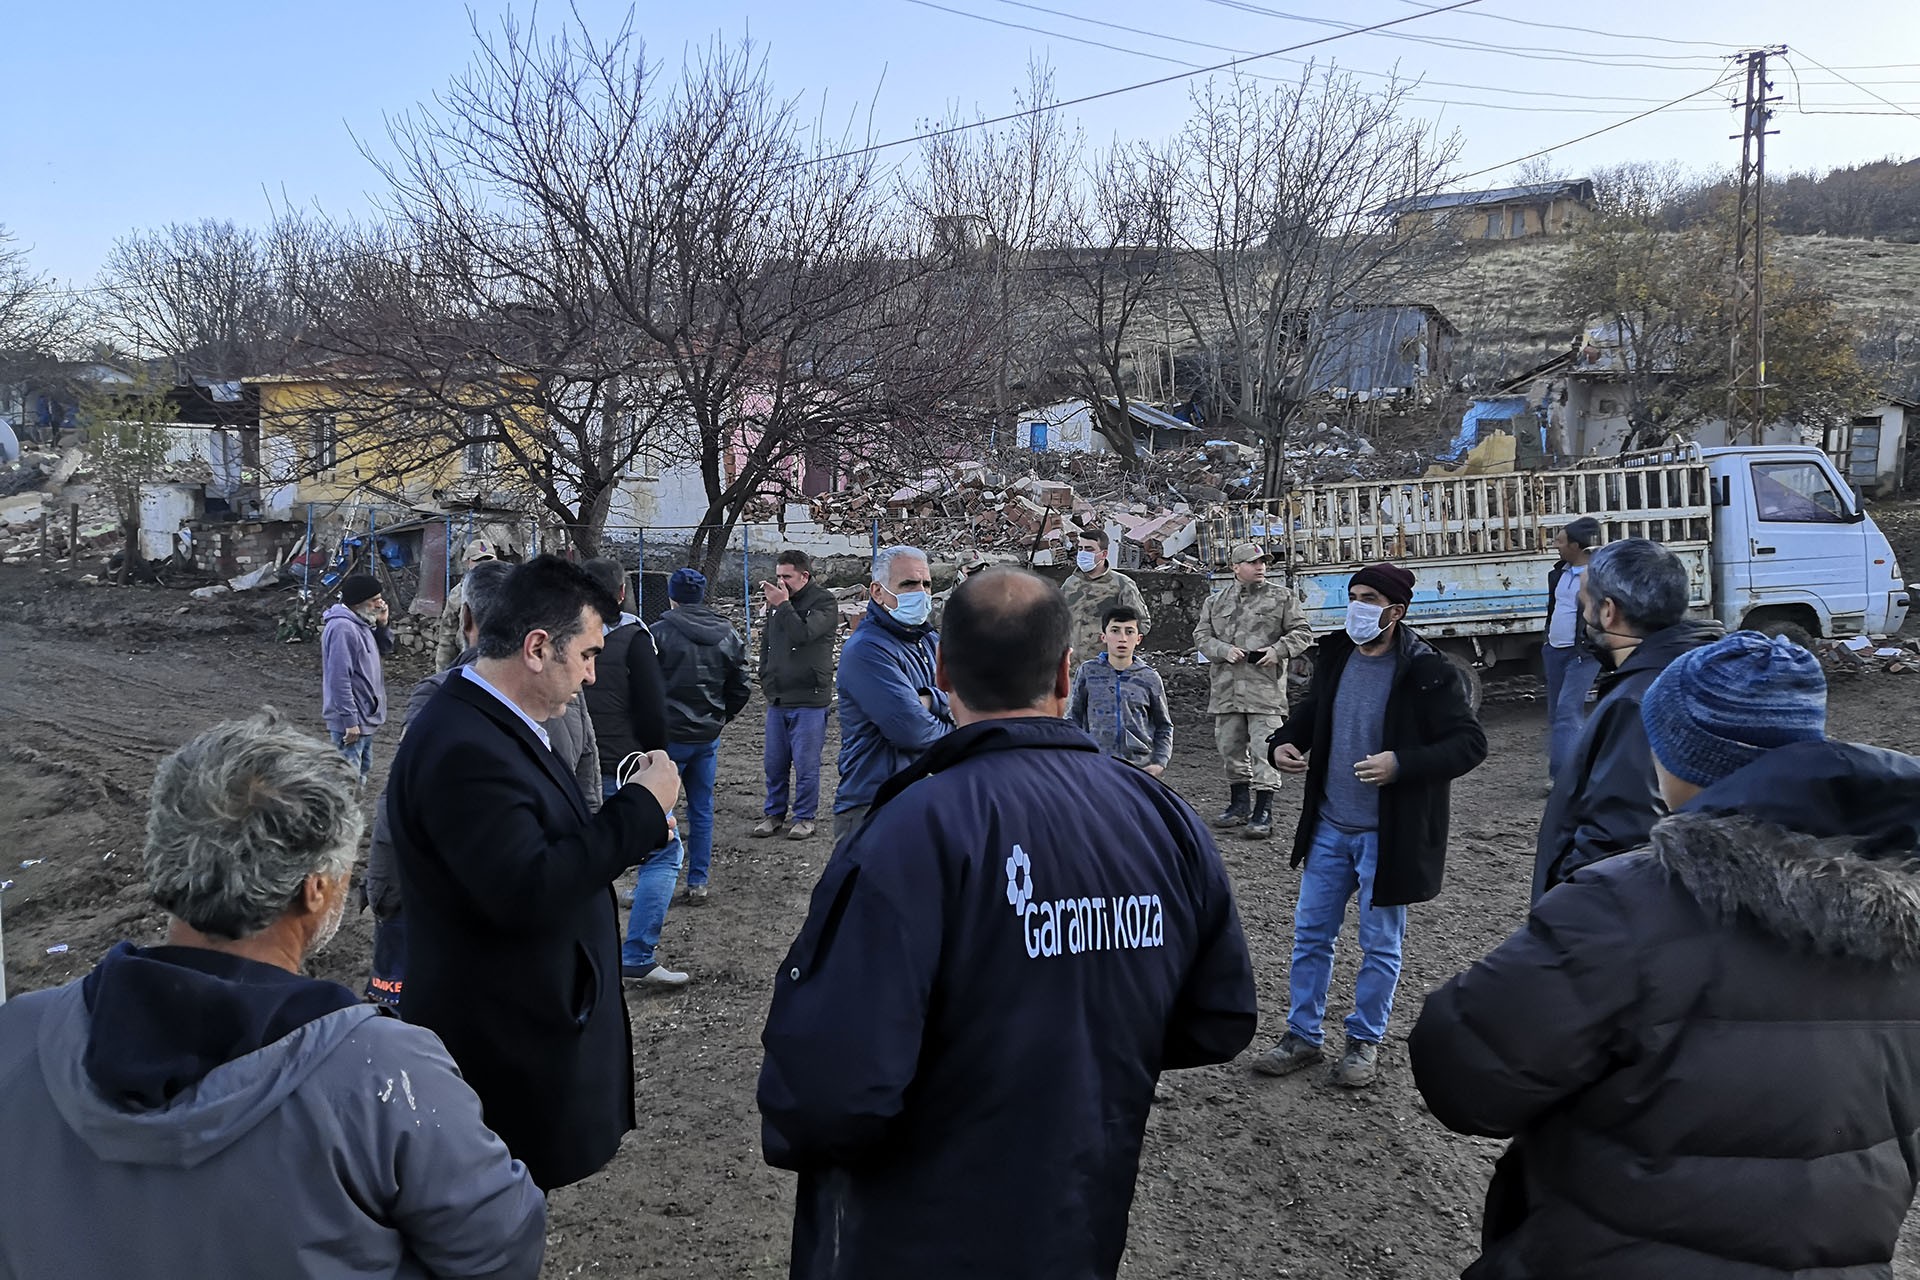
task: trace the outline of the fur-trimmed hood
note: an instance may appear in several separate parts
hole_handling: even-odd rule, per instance
[[[1888,750],[1833,742],[1814,742],[1774,750],[1704,792],[1654,828],[1650,852],[1718,921],[1747,920],[1791,945],[1820,954],[1898,968],[1920,967],[1920,759]]]

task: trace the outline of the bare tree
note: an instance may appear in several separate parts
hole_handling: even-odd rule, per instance
[[[1042,63],[1029,64],[1027,88],[1015,96],[1024,113],[1002,127],[954,128],[971,123],[955,111],[946,122],[950,129],[924,143],[921,159],[922,179],[910,197],[934,233],[935,244],[968,276],[990,309],[991,335],[989,405],[993,420],[1002,432],[1011,432],[1018,408],[1015,391],[1036,372],[1035,358],[1051,320],[1036,302],[1043,291],[1031,268],[1033,253],[1059,225],[1074,191],[1075,170],[1084,142],[1051,107],[1058,100],[1051,70]]]
[[[1408,86],[1393,82],[1375,92],[1361,89],[1351,77],[1307,68],[1297,82],[1268,89],[1245,77],[1195,88],[1193,114],[1182,133],[1175,206],[1174,241],[1182,253],[1181,310],[1211,369],[1215,410],[1265,445],[1264,491],[1273,496],[1284,487],[1284,450],[1289,426],[1316,392],[1315,379],[1350,309],[1371,302],[1407,301],[1433,263],[1426,235],[1380,213],[1390,202],[1434,193],[1458,153],[1458,142],[1406,110]]]
[[[17,247],[13,237],[0,225],[0,381],[10,381],[14,378],[51,375],[59,353],[78,339],[80,331],[73,308],[60,305],[58,294],[47,276],[31,268],[25,251]]]
[[[1093,156],[1079,185],[1065,196],[1045,248],[1031,266],[1041,293],[1057,318],[1050,349],[1062,370],[1059,380],[1090,403],[1093,424],[1116,454],[1133,466],[1138,462],[1130,406],[1137,383],[1138,322],[1172,274],[1170,162],[1143,144],[1117,144]]]
[[[692,553],[711,566],[746,506],[787,488],[797,459],[816,448],[863,452],[931,418],[951,374],[925,347],[938,294],[923,256],[880,217],[886,195],[870,157],[836,157],[804,144],[790,104],[775,99],[752,47],[715,47],[690,63],[672,87],[658,85],[629,26],[599,42],[575,22],[551,39],[509,20],[480,42],[474,65],[434,102],[391,125],[396,160],[382,164],[399,254],[369,255],[362,304],[323,326],[341,376],[381,424],[356,448],[392,471],[492,445],[504,454],[500,473],[526,476],[531,500],[564,523],[580,551],[595,551],[617,486],[639,457],[696,463],[709,502]]]
[[[331,244],[325,228],[315,221],[289,213],[262,231],[212,219],[131,233],[113,244],[98,279],[97,327],[115,345],[142,355],[155,354],[175,361],[176,379],[230,380],[276,370],[304,328],[302,306],[316,296],[311,273]]]
[[[142,489],[164,477],[171,440],[167,425],[177,416],[164,388],[142,375],[130,384],[111,384],[89,391],[82,399],[81,412],[88,425],[88,461],[98,484],[113,503],[123,539],[123,552],[117,580],[124,583],[144,564],[139,552]]]

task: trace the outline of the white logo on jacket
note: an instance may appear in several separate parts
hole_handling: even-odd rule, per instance
[[[1160,947],[1164,945],[1164,918],[1161,898],[1155,893],[1036,900],[1031,856],[1018,843],[1005,861],[1006,896],[1021,924],[1022,940],[1029,958],[1048,958],[1066,954]]]

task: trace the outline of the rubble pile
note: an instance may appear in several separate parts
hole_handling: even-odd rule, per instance
[[[44,550],[50,555],[65,556],[75,553],[69,542],[72,505],[79,505],[78,554],[91,557],[108,556],[121,549],[122,541],[117,514],[110,500],[91,485],[83,449],[75,446],[58,453],[28,451],[0,473],[0,562],[18,564]]]
[[[1815,646],[1816,653],[1828,669],[1836,673],[1855,674],[1880,673],[1897,675],[1920,673],[1920,639],[1873,641],[1863,636],[1843,640],[1820,641]]]

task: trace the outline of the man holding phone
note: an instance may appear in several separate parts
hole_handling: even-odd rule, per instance
[[[1216,744],[1225,762],[1230,791],[1228,805],[1211,823],[1217,828],[1244,827],[1248,838],[1267,839],[1272,833],[1272,800],[1281,777],[1267,760],[1264,745],[1287,715],[1286,663],[1312,646],[1314,639],[1300,603],[1289,589],[1267,583],[1263,549],[1254,542],[1236,544],[1231,551],[1234,580],[1208,598],[1194,629],[1194,642],[1210,665],[1209,711],[1215,716]]]

